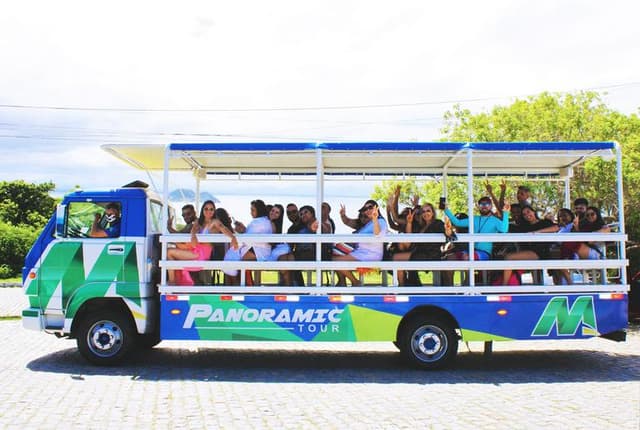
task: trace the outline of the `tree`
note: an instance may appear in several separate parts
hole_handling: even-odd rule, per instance
[[[0,278],[14,276],[20,273],[26,255],[37,237],[39,232],[46,224],[55,208],[56,201],[48,193],[55,188],[54,183],[32,184],[20,180],[8,182],[4,181],[0,182]]]
[[[56,187],[52,182],[37,184],[31,184],[20,180],[8,182],[6,181],[0,181],[0,220],[15,226],[28,226],[38,230],[42,228],[50,217],[55,208],[55,199],[48,194]]]
[[[509,106],[496,106],[491,111],[474,114],[456,105],[453,110],[445,113],[444,140],[449,141],[614,141],[620,142],[623,152],[623,168],[626,228],[630,239],[636,241],[640,239],[640,211],[634,210],[640,203],[640,194],[636,192],[640,187],[640,118],[635,113],[628,116],[607,108],[597,92],[580,92],[575,94],[555,94],[545,93],[522,100],[517,100]],[[616,189],[615,160],[609,161],[594,158],[575,170],[572,192],[572,197],[585,196],[592,205],[602,208],[605,213],[615,217],[619,211],[615,194],[610,191]]]

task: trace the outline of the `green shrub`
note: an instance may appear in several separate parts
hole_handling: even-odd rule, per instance
[[[20,275],[24,262],[25,257],[38,235],[39,231],[33,229],[25,226],[13,226],[6,223],[0,222],[0,278],[5,278]]]

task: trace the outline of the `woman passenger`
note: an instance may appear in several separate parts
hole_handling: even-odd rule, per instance
[[[213,247],[211,243],[200,243],[197,238],[196,234],[200,234],[223,233],[231,238],[231,247],[237,250],[238,244],[234,234],[215,217],[215,205],[213,201],[207,199],[202,206],[199,218],[193,225],[191,232],[191,242],[187,243],[177,243],[175,248],[170,248],[167,252],[168,260],[198,260],[202,261],[210,259],[212,253]],[[189,285],[193,285],[187,272],[202,270],[200,269],[186,269],[181,271],[180,276],[180,284]],[[175,270],[168,270],[168,280],[170,284],[175,284],[177,275]]]
[[[504,260],[533,260],[548,259],[550,251],[550,243],[542,242],[533,242],[529,243],[520,243],[518,251],[506,255]],[[522,213],[522,221],[515,232],[519,233],[550,232],[548,227],[554,227],[553,223],[546,219],[539,219],[535,210],[529,205],[525,205],[521,207]],[[513,272],[510,268],[503,271],[502,284],[506,285],[509,281]]]
[[[230,249],[226,253],[224,261],[267,261],[271,253],[271,245],[268,243],[254,243],[249,245],[243,244],[238,250]],[[251,215],[253,219],[246,228],[242,229],[244,233],[251,234],[272,234],[273,230],[272,224],[268,216],[265,203],[260,199],[251,201]],[[233,285],[239,285],[240,278],[237,270],[229,269],[224,271],[229,277],[229,282]]]
[[[406,242],[402,242],[398,244],[399,252],[396,252],[393,257],[393,261],[414,261],[437,260],[441,260],[441,250],[440,252],[441,243],[431,243],[421,242],[413,244]],[[443,221],[436,218],[435,207],[430,203],[425,203],[421,209],[420,215],[422,220],[421,227],[416,231],[413,227],[416,210],[409,211],[406,218],[405,233],[445,233],[445,227]],[[398,270],[398,286],[405,286],[405,270]]]
[[[284,213],[284,207],[280,204],[274,204],[271,209],[269,213],[269,218],[272,224],[272,230],[274,234],[282,234],[282,230]],[[278,244],[272,244],[272,248],[268,260],[273,261],[278,261],[279,257],[283,255],[288,254],[291,250],[289,243],[280,243]]]
[[[366,224],[357,231],[356,234],[362,234],[380,236],[386,235],[388,228],[385,219],[379,215],[379,208],[376,200],[368,200],[359,211],[363,220],[366,220]],[[351,253],[344,255],[333,255],[333,261],[381,261],[383,256],[384,246],[383,242],[365,242],[356,244],[355,248]],[[360,282],[350,270],[337,270],[338,280],[337,286],[346,286],[346,279],[348,278],[353,286],[359,286]]]

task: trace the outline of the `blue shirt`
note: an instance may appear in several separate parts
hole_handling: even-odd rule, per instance
[[[473,216],[472,218],[474,222],[474,233],[482,234],[507,233],[509,229],[509,212],[504,210],[502,220],[492,214],[487,216]],[[447,208],[445,210],[445,214],[451,221],[454,226],[458,227],[469,228],[469,219],[459,219]],[[486,252],[491,256],[493,246],[491,242],[477,242],[475,245],[475,249]]]

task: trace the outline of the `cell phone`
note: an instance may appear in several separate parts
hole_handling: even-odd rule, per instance
[[[441,210],[445,210],[446,208],[446,197],[442,196],[444,197],[440,197],[439,202],[439,209]]]

